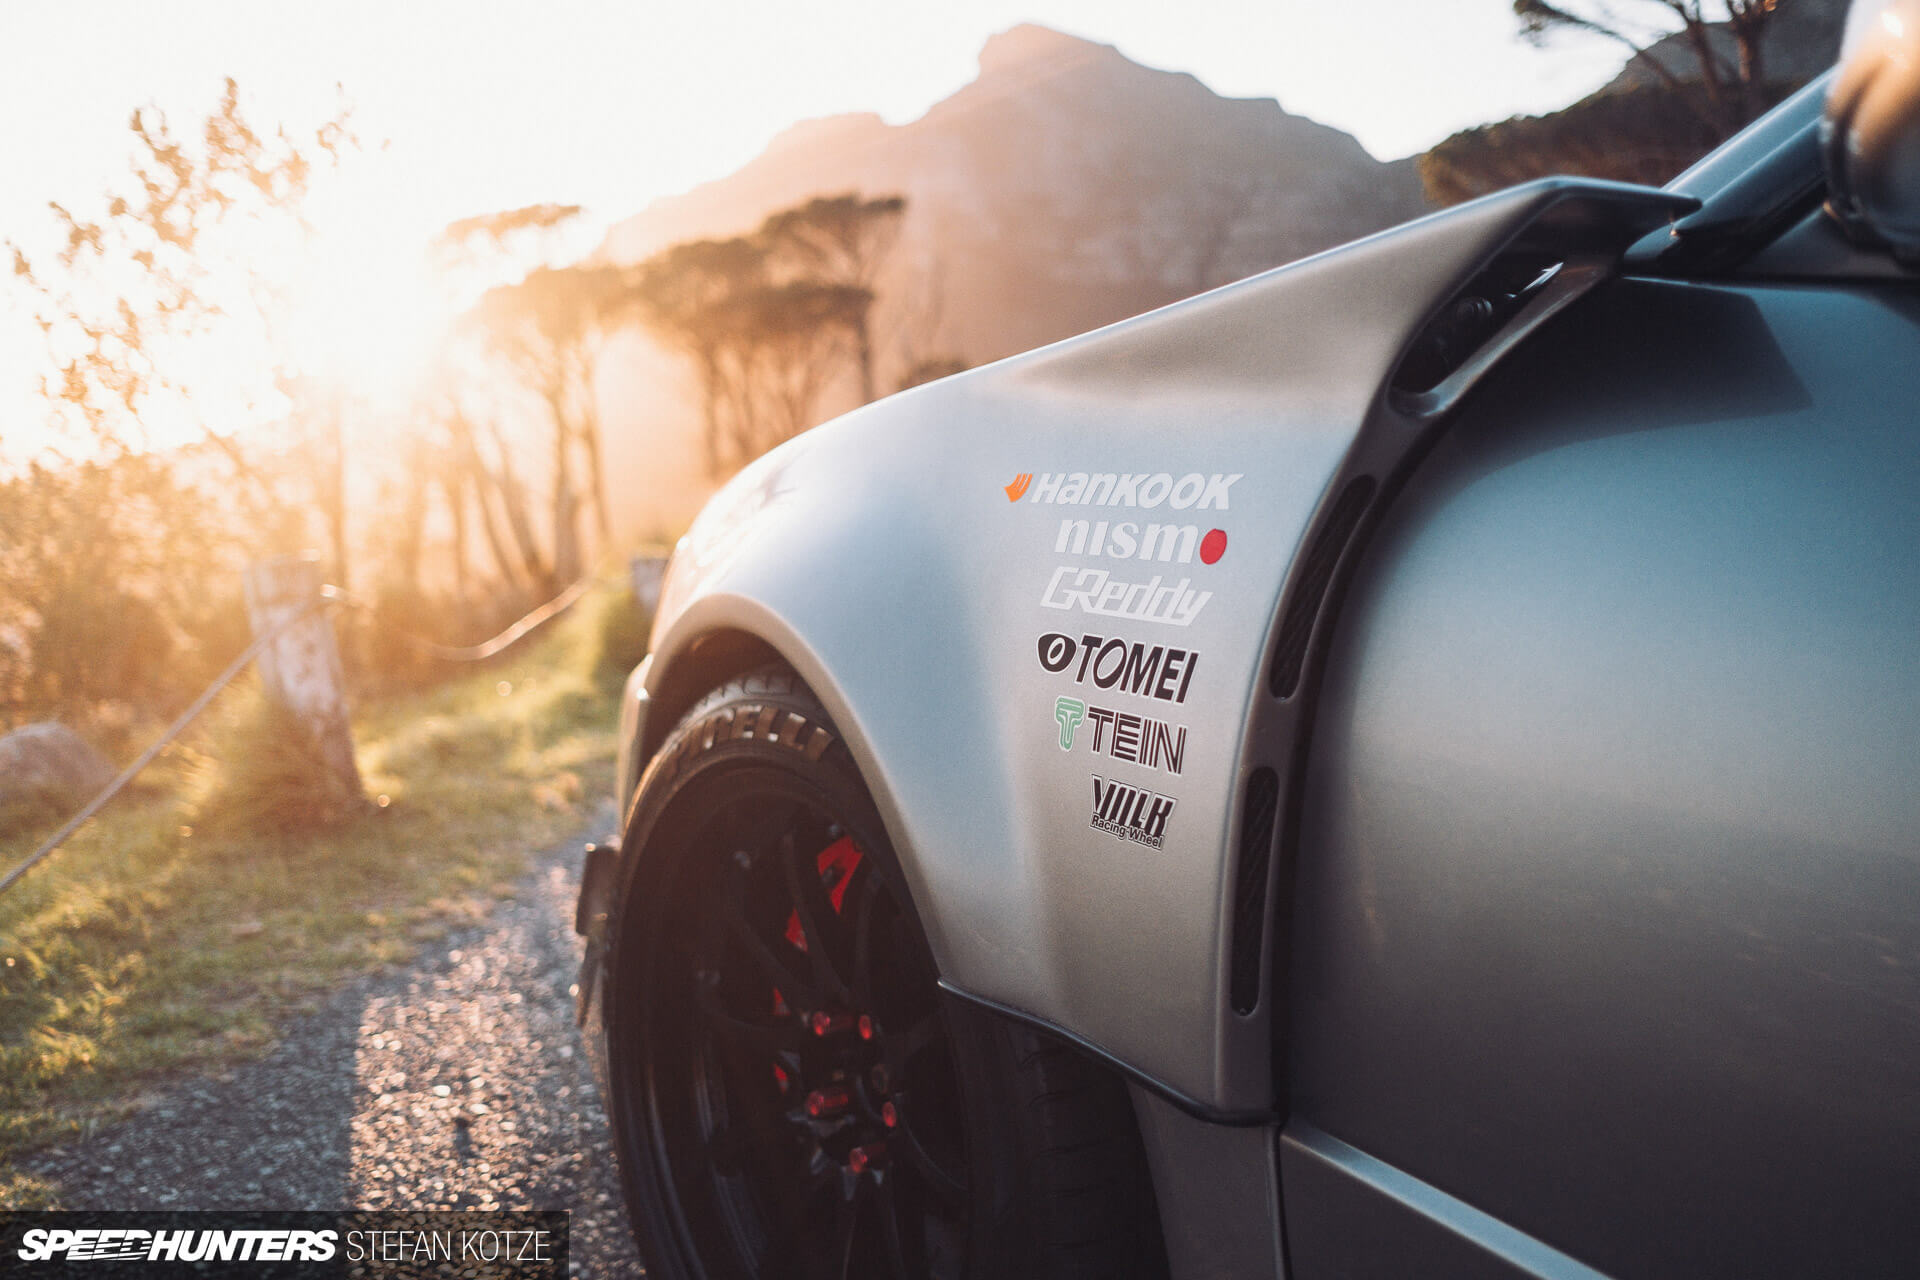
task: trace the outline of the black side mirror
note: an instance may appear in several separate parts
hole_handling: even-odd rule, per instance
[[[1828,209],[1852,239],[1888,246],[1905,265],[1920,264],[1920,0],[1855,0],[1849,15],[1840,61],[1828,99],[1822,135],[1829,185]]]

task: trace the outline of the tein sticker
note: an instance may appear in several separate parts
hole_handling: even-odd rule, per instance
[[[1188,729],[1150,717],[1089,704],[1079,699],[1062,696],[1056,699],[1053,716],[1059,728],[1059,744],[1062,751],[1073,751],[1082,723],[1091,724],[1091,751],[1128,763],[1141,764],[1178,775],[1182,773]]]

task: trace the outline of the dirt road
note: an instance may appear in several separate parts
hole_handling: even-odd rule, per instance
[[[319,1013],[294,1025],[275,1053],[224,1078],[179,1086],[130,1120],[23,1166],[56,1184],[62,1208],[145,1209],[499,1208],[572,1210],[573,1273],[588,1277],[641,1275],[620,1197],[600,1102],[573,1019],[569,989],[577,973],[580,946],[571,926],[582,839],[540,853],[518,896],[497,908],[488,924],[431,948],[403,971],[341,991]],[[582,836],[610,829],[610,808]]]

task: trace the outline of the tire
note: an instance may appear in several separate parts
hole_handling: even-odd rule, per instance
[[[625,847],[633,858],[613,937],[606,1011],[610,1115],[630,1214],[652,1277],[1156,1277],[1166,1273],[1151,1185],[1128,1093],[1118,1078],[1063,1044],[944,993],[881,820],[848,752],[814,695],[785,668],[764,668],[715,690],[683,717],[647,770]]]

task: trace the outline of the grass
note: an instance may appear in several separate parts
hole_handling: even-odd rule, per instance
[[[144,1097],[183,1073],[219,1073],[270,1050],[294,1017],[314,1011],[343,982],[408,961],[418,947],[485,918],[493,903],[512,895],[533,850],[576,833],[612,784],[615,689],[607,645],[628,642],[617,621],[632,599],[601,591],[508,658],[421,693],[394,696],[355,714],[355,742],[367,792],[385,803],[328,830],[303,832],[269,820],[263,794],[285,770],[241,746],[266,723],[255,693],[230,689],[213,724],[160,761],[141,790],[98,816],[0,901],[0,1208],[44,1206],[55,1191],[12,1168],[25,1152],[80,1137],[139,1108]],[[12,866],[44,838],[45,829],[0,842],[0,865]]]

